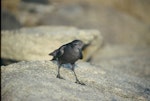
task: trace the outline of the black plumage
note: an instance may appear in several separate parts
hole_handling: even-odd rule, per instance
[[[49,55],[53,56],[52,62],[54,60],[56,60],[58,63],[58,71],[57,78],[63,79],[63,77],[61,77],[60,72],[61,65],[64,64],[70,63],[72,67],[72,72],[73,70],[76,79],[76,83],[83,85],[85,85],[85,84],[80,82],[78,79],[74,69],[75,65],[75,62],[78,60],[83,58],[82,52],[83,46],[84,48],[84,43],[80,40],[75,40],[71,42],[61,46],[61,47],[55,50],[51,53]]]

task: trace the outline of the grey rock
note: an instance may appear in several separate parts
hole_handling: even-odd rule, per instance
[[[87,60],[92,57],[92,56],[101,46],[103,42],[103,39],[99,31],[97,30],[93,30],[83,29],[85,30],[74,28],[75,27],[55,26],[39,26],[41,27],[24,28],[14,31],[2,31],[2,39],[1,56],[2,58],[18,60],[48,60],[52,59],[48,56],[48,54],[62,45],[67,43],[75,39],[77,39],[81,40],[86,44],[91,43],[90,46],[85,49],[83,53],[84,55],[84,59],[82,60]]]
[[[49,61],[34,61],[26,62],[28,61],[23,61],[18,63],[17,63],[6,66],[2,66],[1,69],[1,96],[3,101],[36,101],[72,101],[100,101],[98,100],[105,101],[148,101],[149,97],[149,94],[150,82],[146,80],[117,71],[115,68],[111,68],[107,69],[107,67],[112,67],[112,64],[108,63],[107,65],[102,65],[100,66],[84,62],[78,62],[76,68],[76,73],[80,75],[79,77],[85,84],[86,82],[86,86],[84,86],[74,83],[74,79],[75,79],[72,72],[65,68],[62,68],[61,71],[62,74],[66,80],[61,80],[57,78],[56,79],[57,70],[57,66],[53,63]]]

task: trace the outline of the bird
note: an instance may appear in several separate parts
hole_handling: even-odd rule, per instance
[[[76,74],[75,69],[75,62],[78,60],[83,58],[83,56],[82,51],[85,45],[83,42],[83,41],[76,39],[77,40],[73,40],[73,41],[68,43],[61,46],[57,49],[50,53],[49,54],[50,56],[54,56],[53,57],[51,61],[57,61],[58,63],[58,73],[56,77],[60,79],[64,79],[60,74],[60,69],[63,64],[71,64],[72,69],[71,67],[71,69],[73,72],[76,80],[75,83],[83,85],[85,85],[83,82],[79,81],[79,80]]]

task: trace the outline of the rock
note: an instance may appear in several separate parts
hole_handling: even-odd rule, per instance
[[[19,18],[19,20],[22,24],[23,25],[29,27],[29,26],[33,26],[42,25],[40,24],[41,18],[44,18],[42,17],[48,14],[46,13],[49,13],[53,11],[54,10],[54,6],[52,5],[46,5],[35,3],[31,3],[21,2],[20,5],[19,9],[19,13],[15,15]]]
[[[27,28],[23,28],[19,30],[13,31],[2,31],[2,39],[1,56],[2,58],[18,60],[48,60],[52,58],[48,55],[48,54],[58,48],[62,45],[67,43],[70,42],[75,39],[79,39],[83,41],[86,44],[91,43],[89,47],[87,47],[84,51],[84,60],[87,60],[91,58],[93,54],[94,53],[100,48],[103,42],[102,37],[99,31],[95,30],[83,30],[72,27],[68,27],[58,26],[59,27],[51,26],[40,26],[42,27]]]
[[[12,14],[11,13],[11,12],[4,10],[2,10],[1,15],[1,22],[2,20],[1,25],[1,29],[4,30],[12,30],[21,28],[22,25],[21,24],[16,17]]]
[[[3,101],[58,101],[99,101],[101,98],[101,101],[142,101],[148,101],[148,99],[150,99],[149,95],[150,91],[150,82],[141,78],[129,75],[125,73],[120,72],[115,69],[111,68],[108,69],[107,67],[112,67],[112,64],[108,63],[107,65],[96,66],[96,65],[84,62],[79,62],[75,65],[77,65],[76,69],[75,69],[79,79],[87,85],[85,86],[74,83],[75,79],[72,72],[65,68],[61,68],[61,72],[62,76],[67,80],[61,80],[57,78],[56,79],[57,70],[57,66],[53,63],[49,61],[32,61],[28,62],[26,61],[25,61],[17,63],[6,66],[2,66],[1,69],[1,96]]]
[[[81,0],[83,1],[77,0],[63,0],[59,1],[61,0],[56,0],[54,1],[52,0],[52,2],[56,2],[61,5],[62,4],[84,4],[93,5],[93,6],[97,5],[101,6],[99,5],[106,6],[108,8],[114,8],[119,11],[124,13],[128,13],[127,14],[132,16],[146,23],[150,24],[150,15],[149,11],[150,7],[149,4],[150,6],[150,1],[148,0],[144,0],[144,2],[140,0],[131,0],[133,1],[129,0]]]
[[[51,2],[47,5],[38,4],[32,3],[22,3],[24,2],[19,3],[19,7],[18,12],[16,15],[22,25],[27,26],[52,25],[60,25],[71,26],[75,26],[79,28],[93,29],[99,29],[104,37],[105,41],[112,44],[126,44],[131,45],[129,44],[136,45],[150,45],[150,24],[149,26],[150,20],[150,15],[149,10],[150,4],[149,0],[144,0],[144,2],[140,0],[91,0],[85,0],[81,1],[77,0],[47,0]],[[46,0],[43,0],[39,2],[42,2]],[[2,0],[5,1],[9,1],[7,0]],[[34,0],[29,0],[32,1],[36,1]],[[38,1],[40,0],[35,0]]]
[[[145,15],[149,15],[149,10],[149,6],[146,6],[150,3],[144,3],[148,1],[147,0],[143,3],[140,3],[144,1],[137,0],[133,0],[136,2],[134,6],[126,6],[129,4],[135,3],[128,0],[126,1],[115,1],[117,0],[107,1],[101,0],[98,2],[94,3],[94,1],[90,1],[90,3],[86,2],[88,0],[81,2],[77,1],[77,2],[73,0],[74,1],[68,1],[73,3],[65,3],[67,2],[62,3],[53,1],[52,2],[51,4],[45,5],[29,3],[25,3],[21,2],[18,14],[16,15],[19,19],[22,25],[27,26],[49,25],[56,25],[75,26],[82,29],[82,28],[87,29],[96,29],[100,30],[106,42],[110,44],[114,44],[143,45],[150,45],[150,25],[146,23],[145,22],[142,17],[143,16],[150,18],[150,17]],[[127,10],[127,9],[129,8],[129,14]],[[134,16],[134,12],[135,10],[135,14]]]
[[[95,54],[94,55],[91,61],[92,61],[92,63],[102,66],[100,65],[107,65],[108,63],[108,66],[106,66],[108,69],[113,68],[118,70],[119,71],[127,74],[130,75],[142,78],[149,80],[150,78],[150,60],[150,47],[140,46],[131,46],[125,45],[127,46],[117,45],[109,45],[107,44],[100,50]],[[109,66],[110,65],[112,66]]]
[[[102,4],[106,6],[115,8],[115,9],[120,11],[123,12],[124,12],[144,22],[150,24],[150,15],[149,11],[150,7],[149,8],[150,2],[149,0],[145,0],[143,3],[141,0],[131,0],[133,1],[129,0],[112,0],[108,1],[104,0],[96,0],[94,1],[98,1],[94,3],[97,4],[95,3],[99,3]]]
[[[58,25],[77,26],[78,28],[99,29],[101,32],[104,38],[106,43],[112,44],[135,45],[150,45],[150,28],[149,24],[146,24],[140,21],[139,19],[135,18],[132,16],[122,12],[118,11],[114,8],[109,8],[102,5],[92,5],[84,4],[80,3],[82,4],[67,4],[55,6],[55,10],[54,10],[48,14],[44,15],[46,16],[41,17],[41,20],[39,20],[42,25]]]

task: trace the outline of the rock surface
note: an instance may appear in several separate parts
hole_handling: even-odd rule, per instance
[[[84,53],[84,60],[88,60],[101,46],[103,42],[102,37],[99,31],[95,30],[83,30],[72,27],[67,27],[59,26],[61,27],[47,26],[40,26],[42,27],[27,28],[23,28],[19,30],[13,31],[2,31],[2,39],[1,56],[2,58],[18,60],[47,60],[51,59],[49,55],[48,54],[58,48],[62,45],[67,43],[70,42],[75,39],[79,39],[86,43],[86,44],[91,43],[90,46],[85,49],[83,53]]]
[[[28,3],[22,2],[19,0],[14,0],[16,1],[20,1],[15,3],[19,5],[16,16],[23,26],[27,26],[52,25],[75,26],[79,28],[94,29],[92,28],[100,30],[106,42],[113,44],[121,44],[146,45],[150,45],[150,24],[149,26],[150,20],[150,15],[149,10],[150,4],[149,0],[144,0],[144,2],[140,0],[106,0],[85,0],[81,1],[77,0],[51,0],[49,4],[45,5],[34,3]],[[9,5],[8,0],[2,0],[3,5],[7,5],[5,3],[4,1],[7,1]],[[38,0],[28,0],[31,1],[40,1]],[[48,0],[44,0],[42,1],[46,1]]]
[[[2,66],[1,69],[1,81],[2,79],[1,86],[2,90],[1,91],[1,96],[3,101],[58,101],[100,101],[98,100],[105,101],[148,101],[150,98],[149,93],[150,95],[150,82],[147,80],[124,73],[118,71],[114,68],[110,68],[112,67],[112,63],[107,62],[107,65],[102,63],[101,62],[101,66],[97,66],[93,64],[83,62],[79,62],[75,65],[77,65],[76,72],[80,80],[86,84],[86,86],[84,86],[74,83],[75,81],[73,74],[73,73],[66,68],[61,68],[61,72],[62,76],[67,80],[61,80],[57,78],[56,79],[57,70],[57,66],[53,63],[49,61],[34,61],[26,62],[25,61],[17,63],[6,66]]]
[[[130,75],[142,78],[149,80],[150,80],[150,51],[150,47],[144,46],[131,46],[125,45],[127,46],[119,45],[106,45],[94,55],[91,62],[98,65],[102,65],[100,64],[102,63],[106,65],[112,65],[108,67],[108,69],[111,68],[117,69],[119,71],[127,74]]]

